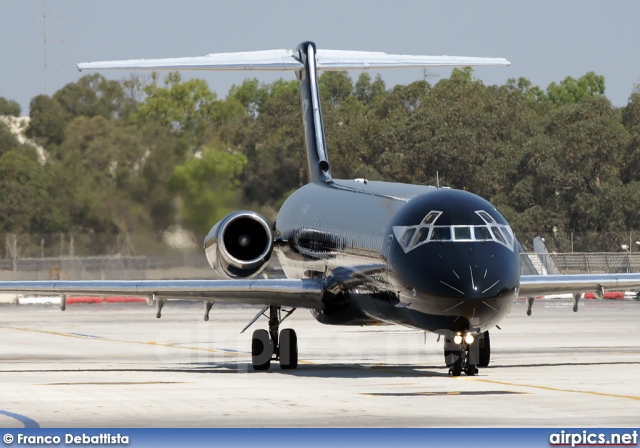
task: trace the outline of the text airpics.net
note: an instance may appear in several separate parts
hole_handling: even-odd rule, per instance
[[[549,436],[549,446],[569,446],[573,447],[582,446],[637,446],[637,442],[638,434],[636,430],[624,433],[623,432],[606,434],[601,432],[592,432],[585,430],[581,432],[567,432],[563,430],[558,433],[554,433]]]

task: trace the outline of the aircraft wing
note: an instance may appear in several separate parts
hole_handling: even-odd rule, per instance
[[[301,308],[322,309],[323,285],[322,281],[317,279],[256,279],[252,280],[104,280],[66,281],[0,281],[0,292],[66,295],[82,294],[89,295],[118,295],[139,296],[148,298],[173,299],[261,305],[275,305]]]
[[[282,49],[276,50],[210,54],[205,56],[193,57],[90,62],[77,64],[79,70],[191,70],[301,70],[305,68],[295,51]],[[503,58],[493,58],[446,56],[397,55],[378,52],[347,51],[318,49],[316,55],[318,70],[333,71],[419,67],[445,67],[481,65],[510,65],[509,61]]]
[[[640,273],[622,273],[620,274],[590,274],[568,275],[522,275],[520,278],[520,287],[518,293],[520,297],[532,297],[550,294],[567,293],[575,293],[592,292],[599,298],[606,290],[617,290],[621,291],[640,288]]]

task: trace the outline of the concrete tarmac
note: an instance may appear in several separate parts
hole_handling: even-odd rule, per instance
[[[438,336],[396,326],[370,327],[334,327],[318,324],[306,310],[297,310],[282,326],[297,329],[301,363],[296,371],[282,371],[275,362],[268,372],[254,372],[250,366],[250,339],[253,328],[266,328],[266,319],[260,319],[247,333],[239,334],[258,309],[214,306],[209,323],[202,320],[202,304],[167,303],[161,319],[155,319],[155,308],[142,304],[72,305],[64,312],[51,305],[0,305],[0,427],[386,427],[551,426],[555,427],[638,426],[640,411],[640,301],[582,301],[579,312],[573,314],[570,300],[542,300],[535,303],[532,317],[526,317],[524,302],[519,302],[499,329],[491,330],[492,364],[474,377],[448,377]]]

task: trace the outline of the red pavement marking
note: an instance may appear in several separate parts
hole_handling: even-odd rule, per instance
[[[82,303],[100,303],[104,302],[104,298],[102,297],[69,297],[65,300],[67,305]]]
[[[106,297],[104,302],[111,303],[129,303],[146,302],[146,299],[141,297]]]

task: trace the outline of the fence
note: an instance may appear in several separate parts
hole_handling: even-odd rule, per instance
[[[98,234],[64,234],[32,235],[0,234],[0,242],[4,239],[5,245],[0,244],[0,280],[59,280],[179,279],[205,279],[214,277],[203,252],[192,236],[180,231],[155,235],[150,233],[126,235]],[[519,239],[528,253],[521,256],[521,270],[522,274],[563,274],[640,272],[640,233],[635,231],[621,234],[608,233],[596,234],[563,234],[558,232],[538,239],[538,252],[545,252],[545,248],[555,253],[533,253],[534,239],[521,235]],[[613,251],[585,252],[573,252],[569,248],[611,246]],[[270,276],[282,276],[276,257],[272,257],[272,265],[268,271]],[[183,249],[176,249],[176,237],[181,237],[190,244],[182,244]],[[136,256],[142,253],[146,256]]]
[[[213,279],[213,273],[203,254],[187,253],[170,256],[146,257],[124,257],[114,256],[92,257],[68,257],[5,259],[0,259],[0,280],[115,280],[138,279]],[[640,253],[562,253],[558,254],[521,254],[521,274],[583,274],[640,272]],[[273,277],[283,276],[275,256],[273,259],[267,273]]]
[[[640,231],[635,230],[623,232],[571,232],[567,233],[563,232],[532,234],[517,232],[516,236],[528,253],[533,251],[533,240],[539,236],[543,239],[550,252],[561,253],[599,253],[624,251],[634,253],[640,253]]]
[[[125,234],[94,233],[19,234],[11,233],[0,233],[0,258],[42,258],[119,256],[124,257],[151,256],[171,256],[178,252],[202,252],[202,247],[198,239],[182,228],[176,228],[171,231],[156,233],[152,232]]]
[[[212,278],[212,272],[203,254],[183,254],[182,255],[151,257],[124,257],[114,256],[92,257],[68,257],[5,259],[0,259],[0,280],[115,280],[138,279],[203,279]]]
[[[565,253],[543,254],[522,254],[521,270],[523,274],[585,274],[608,273],[617,273],[640,272],[640,252],[617,252],[613,253],[603,252],[598,253]],[[533,267],[534,272],[530,271]]]

